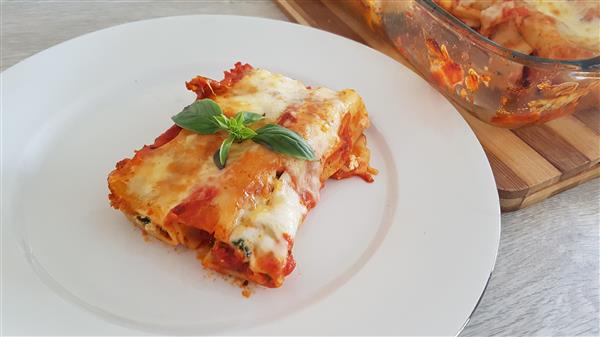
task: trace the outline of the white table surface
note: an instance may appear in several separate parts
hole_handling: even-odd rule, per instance
[[[600,334],[599,258],[600,244],[600,180],[596,179],[523,210],[503,215],[500,248],[496,267],[487,289],[462,336],[488,335],[587,335],[596,336]],[[1,1],[1,70],[53,45],[89,32],[127,22],[156,17],[191,14],[233,14],[265,17],[282,20],[288,20],[275,4],[270,1],[114,1]],[[2,326],[2,334],[19,334],[19,328]]]

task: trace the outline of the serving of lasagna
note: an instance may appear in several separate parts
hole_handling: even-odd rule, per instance
[[[363,132],[370,125],[367,112],[360,96],[353,90],[334,91],[323,87],[308,87],[298,81],[238,62],[220,81],[199,76],[186,83],[187,88],[195,93],[198,100],[209,98],[216,102],[226,116],[232,118],[239,111],[249,111],[264,116],[253,128],[269,123],[287,128],[300,135],[313,150],[316,160],[304,160],[272,151],[266,146],[249,141],[233,144],[225,167],[215,166],[214,155],[227,136],[224,132],[201,134],[173,125],[149,145],[143,146],[132,158],[119,161],[108,177],[111,205],[125,214],[130,221],[148,234],[170,245],[180,245],[196,250],[205,267],[269,287],[279,287],[295,267],[292,249],[298,227],[319,199],[319,192],[327,178],[340,179],[357,175],[370,183],[376,171],[369,166],[370,155]]]

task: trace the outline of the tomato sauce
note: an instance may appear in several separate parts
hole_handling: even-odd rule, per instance
[[[443,45],[440,47],[436,41],[428,38],[426,41],[426,45],[429,58],[431,79],[439,86],[444,87],[452,88],[463,81],[464,71],[460,65],[452,60],[449,55],[445,46]]]
[[[218,190],[214,187],[209,186],[207,187],[201,187],[195,191],[185,200],[170,211],[165,220],[165,226],[171,225],[176,223],[180,223],[201,229],[211,233],[214,231],[214,227],[219,218],[219,210],[217,206],[212,205],[211,201],[217,196]]]
[[[287,241],[288,245],[288,256],[283,271],[283,275],[286,276],[290,274],[295,269],[296,265],[296,263],[292,253],[292,249],[294,241],[293,240],[287,233],[284,233],[283,236],[286,241]]]
[[[296,117],[293,112],[297,108],[293,106],[289,106],[282,113],[277,121],[277,124],[284,126],[285,126],[289,123],[293,123],[297,122],[297,117]]]
[[[180,132],[182,128],[177,125],[173,125],[158,137],[155,139],[154,143],[148,146],[151,149],[156,149],[174,139]]]
[[[212,247],[211,253],[215,263],[227,270],[232,270],[240,273],[247,274],[249,271],[250,273],[248,265],[244,260],[242,256],[232,247],[222,242],[218,242]]]
[[[201,76],[197,76],[190,81],[186,83],[186,88],[196,93],[198,99],[214,97],[219,94],[223,94],[231,86],[243,78],[247,72],[254,68],[248,64],[242,64],[241,62],[237,62],[231,70],[225,71],[223,80],[218,81]]]

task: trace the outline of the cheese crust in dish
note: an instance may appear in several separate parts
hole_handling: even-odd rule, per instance
[[[109,198],[113,207],[120,210],[136,225],[149,234],[171,245],[182,245],[198,251],[198,255],[205,267],[270,287],[279,287],[295,266],[292,249],[298,227],[319,199],[319,192],[327,178],[340,179],[356,175],[371,183],[376,170],[369,167],[370,155],[363,132],[370,125],[367,112],[360,96],[353,90],[334,91],[323,87],[310,88],[293,79],[245,64],[237,63],[233,69],[226,72],[223,80],[217,81],[199,76],[186,83],[187,88],[195,92],[198,99],[211,98],[220,106],[224,114],[231,117],[239,111],[250,111],[266,116],[256,127],[269,123],[278,124],[294,131],[304,138],[314,151],[318,161],[305,161],[271,151],[264,146],[248,141],[237,144],[231,148],[226,166],[220,170],[213,161],[213,155],[227,135],[221,131],[211,135],[201,135],[174,125],[148,145],[137,151],[133,158],[120,161],[108,177]]]
[[[434,0],[448,11],[483,35],[503,46],[526,54],[555,59],[585,59],[600,55],[600,1],[594,0],[551,1],[545,0],[485,0],[481,1],[467,0]]]
[[[586,59],[600,55],[600,1],[595,0],[432,0],[437,4],[482,35],[507,48],[526,54],[547,58],[563,60]],[[382,17],[388,13],[401,12],[411,7],[411,1],[380,0],[360,0],[363,16],[372,28],[378,28],[382,22]]]

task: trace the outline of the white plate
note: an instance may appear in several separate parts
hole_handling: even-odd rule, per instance
[[[180,333],[243,334],[402,334],[450,335],[459,333],[480,298],[494,264],[499,238],[499,206],[493,178],[485,155],[472,132],[448,102],[406,68],[372,49],[338,36],[294,24],[255,18],[223,16],[183,16],[136,22],[103,30],[60,44],[22,62],[2,73],[3,152],[2,273],[3,333],[84,334]],[[327,183],[320,203],[300,229],[295,249],[298,267],[281,289],[257,288],[250,300],[240,296],[240,289],[212,273],[203,270],[191,252],[176,251],[158,242],[145,242],[120,213],[108,207],[106,177],[117,161],[127,156],[171,125],[169,117],[193,100],[193,94],[185,90],[183,82],[198,74],[217,78],[237,60],[303,80],[308,85],[324,85],[336,89],[355,88],[365,100],[374,127],[367,132],[375,166],[382,171],[373,185],[354,179]]]

